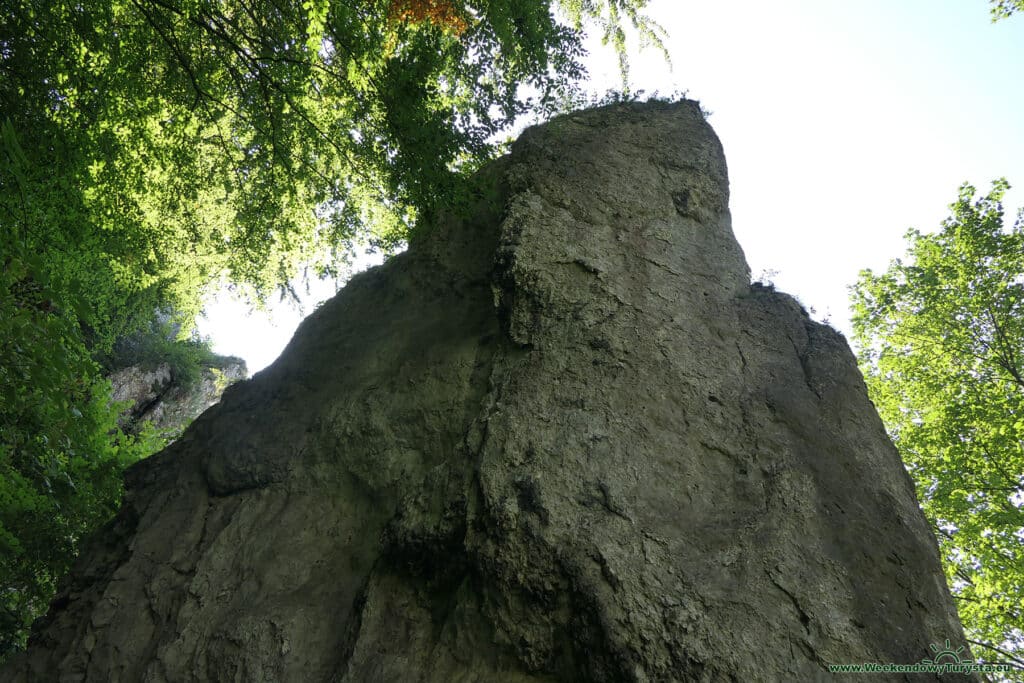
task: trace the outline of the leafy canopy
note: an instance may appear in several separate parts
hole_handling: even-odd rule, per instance
[[[120,286],[138,290],[161,289],[169,298],[195,299],[194,292],[226,272],[231,282],[248,285],[259,295],[292,279],[300,262],[329,273],[355,237],[371,233],[377,245],[392,250],[406,238],[420,212],[458,199],[458,170],[471,170],[498,150],[492,139],[527,111],[551,105],[560,91],[583,75],[581,33],[585,20],[594,19],[624,57],[623,17],[637,25],[645,42],[659,42],[659,30],[639,13],[647,0],[476,0],[465,4],[438,0],[365,0],[361,2],[254,0],[123,0],[94,4],[14,0],[3,11],[0,99],[34,168],[62,168],[63,192],[81,204],[81,218],[73,229],[66,217],[27,227],[40,239],[54,231],[64,239],[89,237],[106,256],[105,268]],[[555,8],[565,11],[569,24],[556,20]]]
[[[990,0],[991,7],[990,10],[993,22],[1009,17],[1016,12],[1024,12],[1024,0]]]
[[[852,290],[854,335],[870,394],[916,483],[921,506],[936,528],[944,564],[965,627],[971,640],[988,648],[988,659],[1024,662],[1019,649],[1024,639],[1024,471],[1024,210],[1011,229],[1005,226],[1002,199],[1010,185],[999,179],[986,196],[976,199],[976,189],[965,183],[939,233],[907,232],[908,257],[893,261],[885,273],[862,272]]]
[[[57,579],[68,571],[82,540],[113,515],[120,500],[122,470],[164,443],[151,429],[136,437],[123,434],[117,424],[119,405],[110,403],[110,382],[102,379],[85,343],[74,309],[66,304],[76,300],[26,276],[33,270],[43,272],[37,257],[16,251],[5,254],[0,271],[0,660],[23,643],[30,622],[44,611],[55,591]]]

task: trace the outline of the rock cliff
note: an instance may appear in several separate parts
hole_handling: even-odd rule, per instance
[[[137,433],[147,421],[162,432],[177,434],[208,408],[217,403],[227,386],[247,378],[247,369],[244,359],[225,356],[215,356],[199,368],[199,376],[196,381],[185,384],[175,377],[170,363],[162,363],[151,369],[136,364],[114,371],[109,378],[112,385],[112,400],[119,402],[128,402],[127,408],[122,412],[119,422],[126,431]]]
[[[940,567],[936,543],[916,503],[913,487],[868,397],[851,353],[840,334],[809,319],[794,298],[749,284],[748,267],[730,228],[726,168],[721,146],[694,102],[617,105],[566,116],[524,132],[509,155],[481,171],[479,204],[470,219],[440,218],[405,253],[362,275],[305,321],[278,362],[254,378],[231,387],[172,447],[130,469],[125,507],[84,554],[22,657],[3,673],[17,681],[335,681],[339,682],[834,681],[827,664],[913,662],[932,656],[929,643],[964,640]],[[931,680],[931,675],[889,673],[871,680]]]

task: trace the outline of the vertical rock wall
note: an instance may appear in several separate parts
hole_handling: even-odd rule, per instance
[[[162,363],[151,369],[141,365],[132,365],[115,371],[109,376],[112,386],[112,401],[129,403],[118,420],[127,432],[138,433],[147,422],[163,433],[177,434],[203,412],[219,401],[224,390],[229,386],[248,377],[245,360],[235,357],[216,356],[200,366],[198,380],[185,385],[176,377],[169,363]]]
[[[164,681],[791,681],[836,680],[826,665],[859,662],[919,663],[934,642],[964,643],[931,533],[841,335],[811,320],[788,295],[750,286],[748,269],[730,228],[725,162],[719,142],[694,103],[620,105],[565,116],[523,134],[510,155],[481,172],[481,204],[468,221],[441,220],[406,253],[359,277],[303,323],[283,357],[267,371],[233,387],[168,450],[132,468],[124,510],[84,556],[23,658],[3,673],[14,680]],[[892,673],[871,680],[928,680],[930,676]]]

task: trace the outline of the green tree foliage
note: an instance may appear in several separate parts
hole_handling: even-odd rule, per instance
[[[85,344],[75,310],[76,298],[52,288],[51,283],[30,278],[28,273],[45,271],[30,255],[8,251],[0,269],[0,659],[21,644],[32,619],[44,611],[58,581],[77,554],[80,541],[112,515],[120,499],[123,467],[152,452],[161,442],[149,431],[138,437],[123,435],[117,427],[118,406],[110,404],[110,383],[102,380]]]
[[[991,8],[990,10],[993,22],[1007,18],[1016,12],[1024,12],[1024,0],[990,0]]]
[[[905,259],[894,261],[885,273],[863,272],[852,290],[854,334],[869,390],[917,486],[919,498],[937,533],[946,571],[970,640],[989,649],[974,654],[1024,664],[1020,649],[1024,639],[1024,346],[1024,210],[1012,228],[1004,227],[1002,199],[1009,184],[999,179],[986,196],[977,199],[974,187],[963,185],[949,217],[935,235],[908,231],[909,252]]]
[[[118,431],[99,361],[109,365],[141,338],[159,310],[173,310],[186,336],[209,288],[226,280],[259,301],[276,289],[286,290],[301,267],[332,275],[358,238],[387,250],[401,246],[424,213],[468,199],[463,177],[501,149],[496,141],[522,114],[556,110],[581,74],[582,27],[592,21],[619,51],[625,71],[623,22],[633,23],[642,42],[660,44],[661,30],[640,14],[647,0],[149,0],[74,3],[61,0],[12,0],[0,4],[0,451],[0,655],[24,640],[26,625],[41,612],[82,539],[117,507],[122,469],[160,444],[153,435],[127,436]],[[185,341],[168,346],[161,336],[160,353],[177,352],[186,368],[202,353]]]
[[[622,14],[635,21],[648,41],[658,36],[639,12],[645,0],[564,1],[574,26],[557,21],[550,1],[492,0],[455,5],[439,0],[368,0],[360,2],[253,0],[122,0],[98,5],[20,0],[7,4],[0,40],[4,53],[0,100],[36,169],[74,167],[62,175],[88,215],[88,228],[100,227],[118,282],[141,290],[162,289],[181,298],[222,273],[261,292],[292,279],[300,261],[329,271],[338,255],[329,253],[371,227],[378,244],[391,249],[405,238],[417,212],[454,199],[458,169],[479,164],[494,153],[493,135],[582,75],[580,25],[593,16],[620,47]],[[529,85],[536,101],[522,96]]]

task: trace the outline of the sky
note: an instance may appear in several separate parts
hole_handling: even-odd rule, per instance
[[[998,176],[1017,184],[1004,199],[1009,223],[1024,202],[1024,14],[991,24],[985,0],[774,0],[652,0],[647,13],[667,30],[672,69],[657,51],[631,49],[631,87],[667,95],[680,90],[712,112],[709,121],[723,142],[729,170],[733,229],[747,257],[754,279],[766,277],[849,337],[848,289],[863,268],[881,270],[905,252],[904,232],[913,227],[925,232],[937,230],[965,180],[984,192]],[[272,306],[268,314],[253,311],[223,293],[210,302],[198,330],[211,338],[216,352],[245,357],[251,375],[273,361],[291,337],[303,314],[335,293],[335,283],[319,283],[300,311],[287,303]],[[615,54],[596,39],[589,41],[590,88],[598,93],[620,85]],[[378,263],[380,258],[360,258],[356,270]]]

